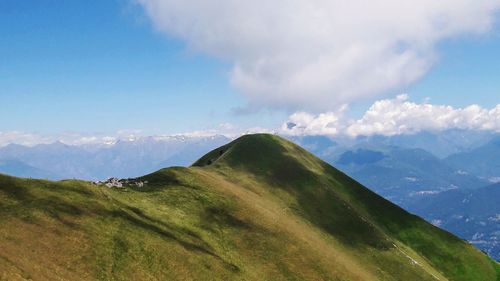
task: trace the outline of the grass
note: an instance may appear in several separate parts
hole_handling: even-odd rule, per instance
[[[408,213],[371,192],[343,174],[292,143],[272,135],[248,135],[209,153],[189,168],[167,168],[141,178],[149,183],[143,188],[112,189],[79,181],[52,182],[0,176],[0,280],[55,280],[276,280],[437,280],[499,280],[499,265],[465,242]]]

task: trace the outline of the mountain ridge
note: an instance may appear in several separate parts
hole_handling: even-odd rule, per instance
[[[0,215],[9,219],[1,222],[0,247],[8,250],[0,254],[0,267],[7,276],[42,274],[52,278],[49,271],[40,271],[40,264],[69,276],[79,273],[78,264],[88,268],[87,279],[109,280],[144,279],[159,279],[166,276],[176,279],[309,280],[464,280],[498,280],[498,265],[472,246],[410,214],[365,188],[341,172],[292,143],[275,136],[259,134],[244,136],[207,154],[188,168],[178,167],[166,168],[136,179],[148,183],[143,187],[109,188],[80,181],[56,182],[0,177]],[[54,243],[39,244],[32,233],[49,233],[57,236],[57,231],[65,235],[59,252],[40,257],[36,255]],[[73,253],[73,237],[81,237],[77,254]],[[15,230],[32,230],[22,233]]]

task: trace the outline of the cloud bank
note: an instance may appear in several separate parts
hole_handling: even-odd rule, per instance
[[[257,127],[243,128],[230,123],[223,123],[213,128],[176,134],[149,136],[138,130],[122,130],[112,134],[92,134],[64,133],[56,135],[45,135],[15,131],[7,132],[0,132],[0,147],[12,143],[20,144],[29,146],[52,143],[58,141],[70,145],[88,145],[95,144],[112,145],[119,140],[128,141],[136,141],[145,138],[152,138],[156,140],[167,140],[173,138],[203,138],[223,135],[229,138],[235,138],[244,134],[257,133],[273,133],[298,136],[315,135],[350,137],[380,135],[388,136],[418,133],[422,131],[433,131],[437,132],[451,129],[480,130],[496,132],[500,133],[500,103],[491,109],[483,108],[478,105],[471,105],[464,108],[455,108],[451,106],[431,104],[427,102],[417,103],[410,101],[408,95],[400,95],[395,98],[376,101],[360,118],[354,119],[346,117],[348,109],[345,105],[335,112],[326,112],[317,114],[305,112],[297,112],[289,116],[287,120],[278,128],[267,128]]]
[[[478,105],[471,105],[464,108],[456,108],[446,105],[436,105],[425,102],[420,104],[409,101],[407,95],[400,95],[393,99],[386,99],[375,102],[364,114],[359,120],[349,120],[344,117],[343,111],[318,114],[313,114],[302,112],[291,115],[288,121],[282,125],[281,130],[284,134],[299,135],[346,135],[352,137],[360,136],[383,135],[387,136],[416,133],[422,131],[439,131],[451,129],[478,130],[484,130],[500,132],[500,104],[490,109],[483,108]]]
[[[16,131],[0,131],[0,147],[10,144],[15,144],[27,146],[33,146],[41,144],[50,144],[56,142],[61,142],[68,145],[77,145],[100,144],[108,145],[114,143],[119,140],[134,140],[140,133],[140,131],[134,130],[122,130],[112,134],[106,134],[74,133],[69,132],[57,134],[44,134]]]
[[[42,144],[51,144],[56,142],[60,142],[67,145],[81,146],[88,145],[113,145],[120,141],[132,142],[144,140],[145,139],[158,141],[181,140],[188,138],[210,138],[221,135],[230,138],[235,138],[244,134],[261,133],[274,133],[278,132],[267,128],[257,127],[241,128],[231,123],[222,123],[215,127],[207,129],[170,134],[148,135],[142,131],[133,129],[122,130],[112,133],[86,133],[68,132],[56,134],[45,134],[16,131],[0,131],[0,147],[11,144],[15,144],[27,146],[34,146]]]
[[[231,83],[257,106],[315,112],[329,111],[340,105],[363,99],[371,98],[408,85],[423,76],[436,61],[436,44],[441,40],[455,36],[487,32],[492,27],[495,12],[500,8],[500,0],[443,0],[439,1],[429,0],[412,1],[390,0],[363,1],[323,0],[263,0],[245,1],[223,0],[136,0],[145,10],[159,30],[186,42],[190,48],[196,51],[221,58],[232,64]]]

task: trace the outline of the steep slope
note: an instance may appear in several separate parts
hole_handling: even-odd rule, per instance
[[[137,179],[148,183],[143,187],[108,188],[79,181],[48,182],[0,176],[0,278],[4,279],[139,280],[367,280],[498,280],[498,265],[472,246],[408,213],[371,192],[337,170],[292,143],[272,135],[247,135],[207,154],[189,168],[168,168]]]

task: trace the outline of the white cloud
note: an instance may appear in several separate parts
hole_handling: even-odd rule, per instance
[[[244,134],[261,133],[276,133],[286,135],[316,135],[356,137],[360,136],[383,135],[387,136],[416,133],[422,131],[439,131],[451,129],[482,130],[500,132],[500,103],[491,109],[483,108],[478,105],[471,105],[464,108],[455,108],[451,106],[431,104],[426,100],[422,103],[417,103],[410,101],[407,95],[400,95],[395,98],[376,101],[359,119],[346,118],[347,106],[342,106],[339,110],[316,114],[300,111],[289,116],[287,121],[282,124],[280,128],[271,128],[255,127],[243,128],[231,123],[222,123],[215,127],[202,130],[192,131],[176,134],[152,136],[157,140],[161,140],[179,137],[193,138],[212,137],[216,135],[223,135],[229,138],[235,138]],[[46,135],[16,131],[6,132],[0,132],[0,147],[12,143],[30,146],[51,143],[58,141],[70,145],[101,144],[113,144],[120,140],[136,141],[147,137],[141,130],[121,130],[113,134],[97,134],[65,133],[53,135]]]
[[[235,125],[231,123],[222,123],[216,128],[180,133],[179,135],[191,137],[210,137],[216,135],[223,135],[230,138],[235,138],[245,134],[264,133],[275,133],[275,131],[267,128],[258,127],[242,128]]]
[[[138,141],[152,137],[154,139],[159,141],[166,140],[184,138],[204,138],[222,135],[229,138],[235,138],[245,134],[262,133],[276,133],[276,130],[259,127],[242,128],[231,123],[222,123],[215,127],[206,129],[173,134],[147,135],[141,130],[120,130],[115,133],[104,134],[100,133],[93,134],[89,133],[78,133],[68,132],[56,134],[45,134],[31,133],[19,131],[0,132],[0,148],[9,144],[16,144],[28,146],[33,146],[41,144],[50,144],[56,142],[60,142],[69,145],[88,145],[92,144],[103,145],[112,145],[119,141]]]
[[[337,135],[343,127],[341,120],[344,110],[345,112],[346,107],[344,107],[337,112],[331,112],[323,113],[316,115],[304,112],[299,112],[295,113],[290,116],[288,121],[282,125],[281,130],[283,132],[290,135]]]
[[[455,108],[445,105],[435,105],[427,103],[419,104],[408,101],[407,95],[401,95],[394,99],[388,99],[375,102],[368,110],[363,117],[347,127],[345,132],[350,136],[379,134],[384,135],[392,135],[413,133],[425,130],[436,131],[450,129],[463,129],[500,131],[500,104],[492,109],[485,109],[477,105],[471,105],[464,108]]]
[[[263,0],[245,1],[223,0],[136,0],[142,5],[158,29],[183,40],[194,50],[224,59],[232,64],[231,80],[235,87],[251,98],[252,103],[264,106],[317,112],[330,110],[338,105],[376,96],[412,83],[426,73],[436,60],[435,46],[440,40],[467,33],[483,33],[491,28],[495,13],[500,6],[500,0],[422,0],[418,1],[384,0],[369,1],[315,0]]]
[[[70,145],[100,144],[110,144],[115,143],[119,139],[125,139],[125,136],[120,132],[113,136],[98,134],[94,135],[90,134],[70,133],[54,134],[55,135],[31,133],[19,131],[10,131],[8,132],[0,132],[0,147],[10,144],[16,144],[28,146],[34,146],[40,144],[50,144],[58,141]]]
[[[500,132],[500,103],[491,109],[486,109],[476,105],[471,105],[464,108],[456,108],[446,105],[435,105],[425,102],[420,104],[409,101],[407,95],[401,95],[394,99],[386,99],[375,102],[364,114],[359,120],[348,120],[342,117],[342,112],[332,113],[324,113],[315,115],[306,113],[296,113],[290,116],[288,121],[282,125],[281,131],[286,134],[297,135],[347,135],[353,137],[361,135],[367,136],[374,135],[389,135],[409,134],[424,131],[438,131],[450,129],[485,130]]]

